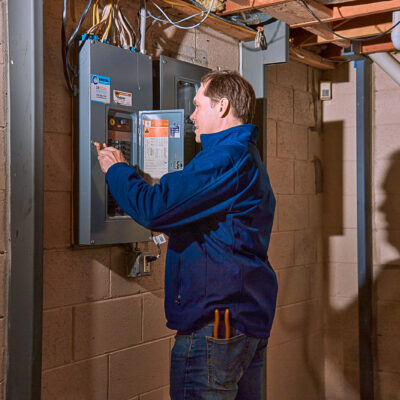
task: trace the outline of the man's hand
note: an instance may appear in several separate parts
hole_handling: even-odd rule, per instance
[[[106,144],[103,144],[103,149],[98,142],[93,142],[94,146],[96,147],[101,170],[105,173],[107,173],[108,169],[113,165],[120,162],[127,163],[121,151],[113,147],[106,147]]]

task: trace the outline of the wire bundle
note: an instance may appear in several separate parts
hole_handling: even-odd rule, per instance
[[[161,7],[152,1],[152,3],[161,13],[165,18],[165,19],[159,17],[155,17],[148,9],[147,11],[148,17],[149,17],[156,21],[164,23],[171,24],[177,28],[186,30],[195,28],[202,24],[208,17],[213,9],[213,5],[215,0],[211,0],[211,2],[208,9],[204,11],[201,11],[177,21],[173,21],[166,13]],[[183,22],[200,15],[204,17],[196,24],[189,26],[184,26],[179,24]],[[172,4],[174,3],[169,3]]]
[[[99,0],[95,0],[93,7],[92,27],[86,32],[89,35],[96,35],[103,42],[107,42],[117,46],[129,49],[136,46],[137,36],[135,31],[132,27],[128,20],[124,15],[119,6],[119,0],[111,0],[103,7],[100,18],[100,11]]]
[[[73,79],[76,74],[76,72],[74,68],[70,62],[69,55],[71,48],[77,37],[78,33],[81,28],[83,22],[91,6],[92,6],[93,0],[89,0],[84,10],[76,27],[70,36],[68,40],[66,35],[67,17],[68,0],[64,0],[63,6],[61,38],[62,42],[62,54],[64,69],[64,75],[69,88],[72,93],[74,93]]]
[[[68,39],[66,34],[67,30],[67,18],[68,0],[64,0],[62,19],[62,29],[61,33],[62,43],[62,53],[64,69],[64,74],[69,90],[75,95],[74,80],[77,75],[77,71],[72,64],[70,58],[70,52],[73,44],[78,42],[77,39],[81,37],[78,34],[87,15],[90,8],[92,7],[92,25],[82,37],[82,41],[80,46],[82,46],[86,40],[90,38],[98,40],[128,49],[135,49],[137,40],[137,34],[123,13],[119,6],[119,0],[107,0],[107,4],[101,7],[100,0],[88,0],[87,4],[81,16],[77,25]]]

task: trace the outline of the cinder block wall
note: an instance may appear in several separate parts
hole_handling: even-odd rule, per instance
[[[333,81],[333,99],[323,103],[324,171],[324,206],[323,210],[325,255],[324,292],[326,297],[325,308],[325,384],[327,400],[359,399],[357,279],[356,148],[356,71],[350,62],[342,66],[332,73],[325,73],[324,78]],[[400,87],[380,69],[373,65],[373,148],[372,157],[374,225],[374,335],[375,399],[399,399],[400,387],[400,368],[398,332],[400,325],[400,297],[398,288],[400,284],[399,254],[400,244],[399,184],[400,178],[400,138],[399,134],[400,118],[399,110],[400,98]]]
[[[122,247],[110,247],[82,249],[71,248],[72,157],[71,101],[63,76],[60,36],[62,8],[63,0],[44,0],[44,7],[44,115],[44,187],[45,191],[44,250],[44,303],[42,400],[82,399],[87,400],[160,400],[168,398],[169,368],[169,354],[174,332],[165,327],[163,300],[164,258],[156,262],[152,276],[132,280],[125,277],[125,266]],[[147,41],[148,53],[156,56],[160,53],[213,68],[238,69],[238,46],[235,40],[203,27],[189,31],[178,31],[172,28],[162,29],[155,23],[148,32]],[[135,22],[138,3],[126,0],[121,2],[131,21]],[[82,1],[68,15],[75,25],[86,2]],[[164,257],[166,249],[163,245]]]
[[[357,288],[357,243],[356,164],[356,84],[355,80],[356,72],[351,62],[338,67],[337,71],[324,73],[324,79],[333,80],[333,100],[323,102],[323,142],[324,164],[324,201],[323,210],[325,261],[324,267],[325,319],[325,378],[326,400],[359,399],[358,372],[358,333]]]
[[[400,399],[400,343],[398,334],[400,327],[400,184],[400,86],[378,67],[374,64],[374,111],[375,115],[374,124],[373,174],[374,184],[374,275],[375,325],[375,383],[377,400]],[[400,63],[400,54],[395,57]]]
[[[0,400],[2,400],[5,387],[6,348],[5,346],[7,322],[6,324],[7,312],[6,300],[7,294],[7,273],[8,257],[6,252],[8,245],[9,230],[7,222],[8,218],[7,211],[8,204],[7,173],[7,158],[6,151],[8,140],[8,115],[7,117],[8,108],[7,104],[8,100],[8,68],[7,23],[6,6],[5,2],[1,0],[0,3]]]
[[[307,66],[292,61],[288,64],[267,67],[267,164],[270,177],[277,201],[277,206],[269,254],[270,260],[277,273],[279,285],[277,311],[268,349],[267,379],[267,398],[283,400],[296,399],[319,400],[323,398],[323,359],[322,288],[323,264],[322,231],[322,194],[316,194],[315,169],[315,159],[322,159],[321,145],[322,141],[320,129],[321,115],[321,105],[318,99],[318,86],[320,72]]]

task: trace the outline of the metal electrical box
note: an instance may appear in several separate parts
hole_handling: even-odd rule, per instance
[[[184,161],[185,165],[189,163],[196,153],[201,150],[201,145],[196,143],[193,128],[193,124],[189,117],[193,113],[194,109],[193,99],[201,84],[201,78],[211,70],[205,67],[188,63],[183,61],[176,60],[166,56],[160,56],[159,65],[158,64],[159,84],[160,108],[173,109],[183,109],[185,126],[184,133]]]
[[[152,85],[152,59],[148,56],[95,41],[86,41],[79,54],[79,143],[78,194],[77,204],[78,245],[130,243],[150,240],[150,232],[135,222],[118,206],[109,192],[97,158],[97,151],[92,142],[105,143],[120,149],[129,163],[135,166],[149,183],[155,183],[166,173],[183,169],[183,142],[184,133],[183,110],[153,110]]]

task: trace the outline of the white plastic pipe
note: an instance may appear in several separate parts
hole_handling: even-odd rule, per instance
[[[398,50],[400,50],[400,25],[398,26],[392,30],[391,35],[391,39],[395,48]],[[392,17],[393,25],[394,25],[400,21],[400,11],[394,11],[392,15]]]
[[[394,57],[388,53],[384,52],[378,52],[376,53],[372,53],[368,55],[371,59],[391,77],[396,83],[400,85],[400,62]]]

